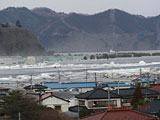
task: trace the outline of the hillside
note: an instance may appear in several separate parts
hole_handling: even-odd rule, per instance
[[[14,25],[7,27],[1,24],[0,25],[0,55],[14,56],[17,55],[27,56],[30,55],[40,55],[45,53],[44,50],[44,49],[38,42],[36,37],[32,32],[21,27],[18,27]]]
[[[112,9],[99,13],[92,15],[88,15],[73,13],[68,14],[62,13],[58,13],[54,11],[47,8],[38,8],[31,10],[24,8],[13,8],[11,7],[0,11],[0,22],[5,23],[3,22],[15,23],[16,19],[20,20],[22,25],[26,28],[34,32],[38,38],[40,44],[49,50],[53,50],[56,52],[95,52],[106,51],[113,47],[116,50],[155,50],[160,49],[160,16],[151,17],[147,18],[139,15],[133,15],[123,11],[116,9]]]

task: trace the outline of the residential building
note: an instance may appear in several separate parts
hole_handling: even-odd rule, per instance
[[[45,91],[48,87],[43,85],[37,84],[33,85],[29,85],[24,87],[25,90],[31,92],[29,91],[40,92],[45,92]]]
[[[58,97],[69,101],[69,107],[73,106],[78,105],[78,102],[76,98],[74,97],[79,93],[75,92],[53,92],[53,96],[54,95]]]
[[[150,102],[141,107],[141,105],[137,110],[137,111],[142,112],[148,114],[155,115],[159,117],[160,117],[160,99],[155,99]],[[147,108],[148,108],[148,109],[147,110]]]
[[[110,91],[107,91],[100,88],[99,88],[92,90],[85,93],[80,94],[76,96],[77,100],[78,98],[79,106],[84,106],[88,108],[86,109],[106,109],[107,106],[114,106],[121,107],[121,103],[120,96]]]
[[[0,98],[3,97],[7,95],[9,91],[9,88],[0,88]]]
[[[27,96],[32,98],[36,101],[45,106],[48,107],[58,110],[61,112],[67,112],[69,108],[69,101],[54,95],[53,93],[47,93],[43,94],[37,93],[28,93]]]
[[[152,84],[157,84],[158,80],[155,76],[155,78],[149,78],[143,77],[145,78],[138,78],[134,80],[132,80],[133,84],[135,85],[140,84],[142,88],[143,87],[147,87],[151,85]]]
[[[46,86],[51,89],[47,92],[63,91],[76,91],[80,93],[82,93],[86,92],[90,90],[93,90],[96,86],[96,82],[71,82],[65,83],[61,82],[63,83],[59,82],[42,82],[41,84]]]
[[[136,88],[131,88],[127,89],[120,89],[119,91],[119,95],[116,89],[116,91],[112,91],[117,94],[121,97],[122,106],[130,106],[131,105],[131,101],[133,97],[135,89]],[[151,90],[148,88],[141,88],[141,93],[142,91],[143,98],[156,99],[158,99],[160,96],[158,92]]]

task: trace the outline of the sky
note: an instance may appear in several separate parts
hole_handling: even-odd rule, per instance
[[[26,8],[32,9],[36,7],[47,7],[57,12],[63,12],[68,13],[73,12],[87,14],[94,14],[100,12],[102,12],[109,9],[113,9],[116,8],[134,14],[142,15],[147,17],[149,16],[153,16],[160,15],[160,0],[0,0],[0,10],[1,10],[8,7],[28,7]]]

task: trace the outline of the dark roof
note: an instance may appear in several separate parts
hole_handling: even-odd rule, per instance
[[[128,96],[133,96],[135,89],[136,88],[129,88],[125,89],[119,89],[119,95],[123,97]],[[151,90],[147,88],[141,88],[141,91],[143,95],[159,95],[159,93],[155,91]],[[116,91],[113,92],[116,93],[117,93],[117,89]]]
[[[69,101],[60,97],[56,96],[51,93],[46,94],[42,95],[41,96],[41,97],[39,101],[42,101],[48,98],[53,97],[57,98],[64,101],[69,102]]]
[[[69,111],[76,112],[80,111],[84,109],[86,109],[88,108],[84,106],[80,106],[76,105],[77,106],[73,106],[69,108]]]
[[[86,117],[80,119],[83,120],[158,120],[158,118],[157,117],[146,114],[145,114],[131,110],[115,110],[111,111],[106,111],[90,115]]]
[[[53,95],[64,99],[68,100],[76,96],[76,94],[74,94],[66,92],[56,92],[58,93],[53,93]]]
[[[36,84],[34,85],[25,86],[24,89],[44,89],[49,88],[43,85],[37,84]]]
[[[153,100],[152,101],[148,103],[143,106],[142,106],[141,110],[140,108],[136,110],[144,113],[155,114],[160,112],[160,99],[155,99]]]
[[[77,95],[76,98],[85,99],[108,99],[108,91],[104,90],[100,88],[99,88],[97,89],[96,89],[89,91],[88,92]],[[110,90],[110,98],[120,98],[120,96],[114,93],[113,94]]]

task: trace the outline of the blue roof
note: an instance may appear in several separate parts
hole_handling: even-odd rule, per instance
[[[148,82],[148,80],[151,82],[153,82],[158,79],[156,78],[148,78],[150,79],[146,78],[141,78],[139,79],[143,82]]]
[[[111,87],[118,87],[118,83],[102,83]],[[119,87],[123,87],[132,86],[131,84],[123,83],[119,83]]]
[[[52,82],[43,82],[40,84],[42,84],[48,87],[48,88],[57,89],[63,89],[78,88],[91,88],[96,87],[96,82],[72,82],[66,83]]]

